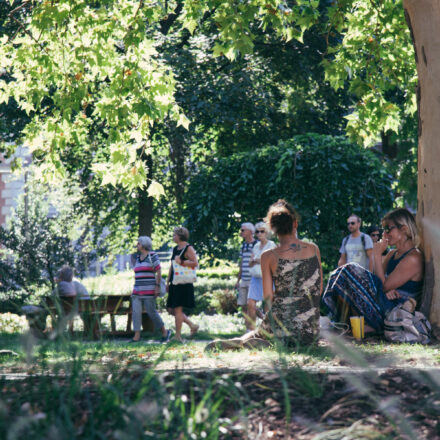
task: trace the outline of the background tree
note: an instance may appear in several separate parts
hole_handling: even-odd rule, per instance
[[[256,222],[264,217],[270,204],[280,198],[284,198],[293,203],[302,217],[299,230],[300,235],[316,242],[320,247],[323,260],[329,269],[337,263],[339,255],[338,251],[342,238],[346,233],[346,219],[354,211],[368,224],[377,223],[379,218],[393,205],[392,178],[381,165],[375,154],[353,143],[348,142],[346,138],[311,134],[297,136],[289,140],[280,142],[277,146],[265,147],[252,152],[239,153],[220,159],[202,167],[191,180],[186,200],[187,210],[185,217],[196,246],[217,257],[227,252],[229,239],[237,232],[242,221]]]
[[[86,220],[74,214],[73,205],[74,201],[78,194],[78,190],[71,187],[67,190],[62,186],[56,189],[50,189],[30,176],[24,193],[20,196],[17,207],[11,216],[9,223],[6,228],[0,227],[0,240],[2,244],[1,254],[4,262],[12,261],[14,270],[9,272],[6,264],[4,272],[0,274],[2,280],[9,280],[9,285],[29,290],[27,295],[33,295],[36,287],[45,285],[54,288],[55,284],[54,279],[59,268],[66,263],[80,271],[87,270],[92,258],[98,257],[98,248],[89,248],[88,243]]]
[[[440,4],[437,2],[404,0],[404,8],[414,45],[419,84],[418,89],[418,129],[419,151],[418,176],[418,221],[422,228],[425,257],[425,274],[424,311],[430,310],[430,318],[438,328],[440,324],[440,278],[438,265],[440,250],[439,232],[440,212],[440,197],[437,190],[438,186],[438,178],[437,165],[440,160],[440,151],[438,147],[439,131],[438,122],[440,115],[439,91],[440,65],[439,61],[440,49],[440,36],[434,31],[440,23]]]

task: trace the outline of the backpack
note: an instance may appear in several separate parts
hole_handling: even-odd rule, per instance
[[[423,313],[416,311],[412,312],[408,310],[407,302],[395,307],[388,313],[384,321],[384,333],[385,339],[392,342],[413,343],[417,343],[426,344],[430,343],[431,326],[428,320]]]
[[[361,241],[364,248],[365,249],[366,244],[365,239],[365,235],[362,231],[361,233]],[[350,238],[351,234],[348,234],[343,240],[343,244],[344,250],[347,243],[349,238]]]

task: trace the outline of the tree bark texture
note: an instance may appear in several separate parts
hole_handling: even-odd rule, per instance
[[[439,169],[440,161],[440,16],[440,0],[404,0],[405,15],[413,38],[419,83],[417,94],[418,100],[419,129],[418,150],[418,208],[417,219],[422,235],[422,242],[425,255],[425,283],[422,304],[422,311],[428,314],[431,322],[438,331],[440,327],[440,173]]]
[[[186,178],[185,162],[188,152],[185,143],[184,132],[183,128],[174,126],[171,131],[168,137],[170,144],[170,159],[173,166],[171,180],[173,184],[173,188],[176,201],[177,213],[176,213],[179,218],[183,215],[183,206]]]
[[[147,156],[145,155],[141,158],[146,162],[147,170],[147,187],[138,189],[138,216],[139,232],[139,236],[151,236],[153,227],[152,218],[153,220],[153,198],[149,196],[147,190],[148,186],[151,182],[153,170],[153,161],[150,155]]]

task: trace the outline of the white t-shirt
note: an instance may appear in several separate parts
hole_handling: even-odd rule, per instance
[[[368,270],[369,268],[369,259],[365,251],[373,248],[373,243],[371,238],[369,235],[365,234],[361,233],[361,235],[355,238],[350,235],[347,241],[344,237],[344,239],[341,247],[339,251],[342,254],[346,254],[347,258],[347,263],[355,262],[363,267]],[[362,234],[365,239],[365,247],[362,241]]]
[[[276,245],[273,241],[269,240],[265,244],[262,248],[261,246],[261,242],[258,242],[254,247],[252,251],[252,259],[260,259],[262,254],[264,251],[272,249],[276,247]],[[253,277],[261,278],[262,277],[261,266],[260,264],[255,264],[250,268],[250,272]]]

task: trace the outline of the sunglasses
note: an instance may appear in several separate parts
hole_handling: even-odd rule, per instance
[[[256,233],[264,233],[267,231],[263,230],[256,230]]]
[[[347,222],[348,227],[350,225],[354,225],[357,223],[353,221],[351,222]]]
[[[390,233],[393,229],[398,228],[399,228],[398,226],[394,225],[390,226],[384,226],[384,228],[383,228],[385,233]]]
[[[380,233],[372,233],[371,236],[374,237],[379,237],[380,235]]]

